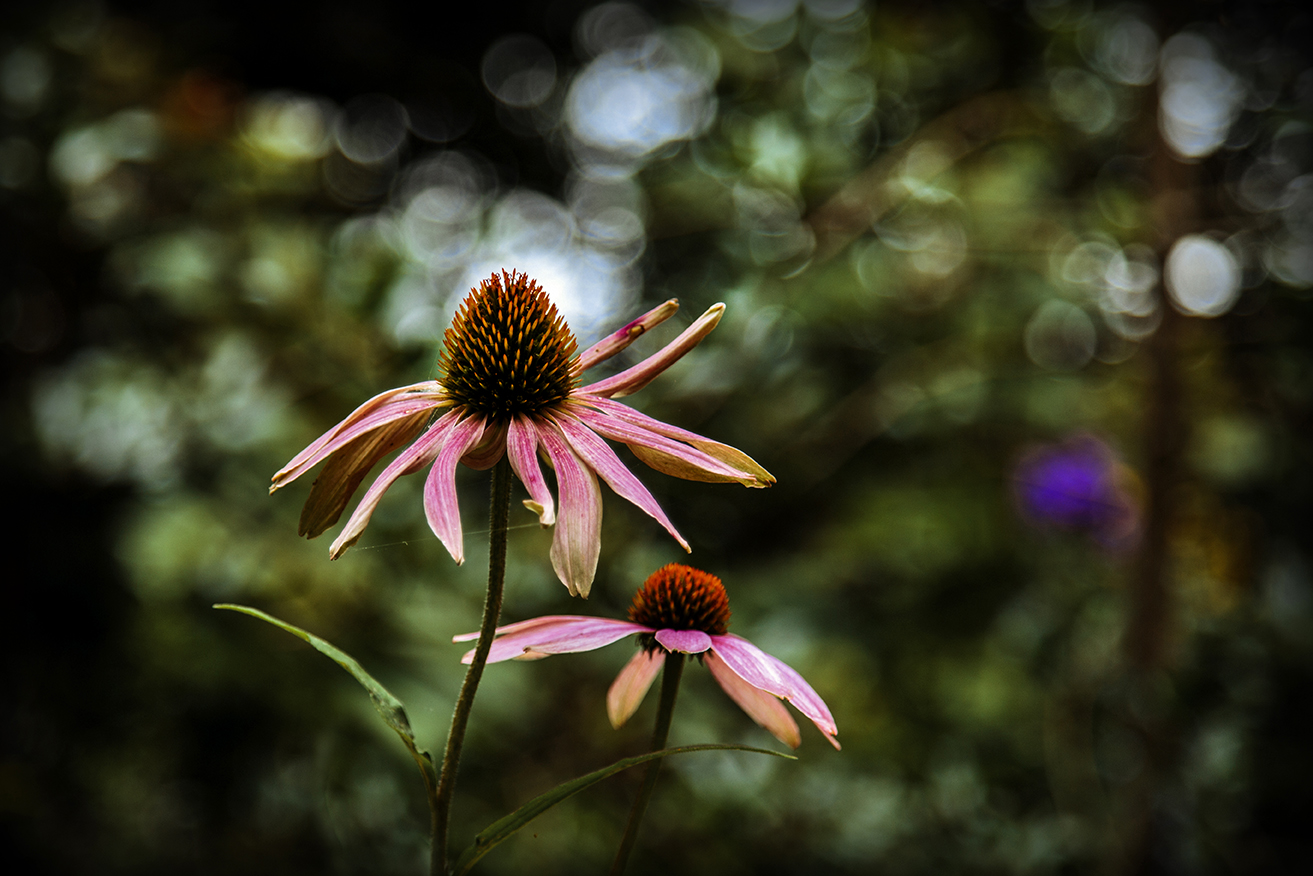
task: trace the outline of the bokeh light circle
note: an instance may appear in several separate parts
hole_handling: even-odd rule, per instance
[[[1188,235],[1179,239],[1173,246],[1166,260],[1165,283],[1173,305],[1180,311],[1189,315],[1212,317],[1225,313],[1235,304],[1241,289],[1241,270],[1237,260],[1223,244],[1203,235]]]
[[[557,73],[556,62],[549,48],[538,38],[524,34],[515,34],[498,39],[487,51],[482,61],[482,75],[485,86],[499,100],[512,107],[527,108],[540,105],[549,97],[555,87]]]

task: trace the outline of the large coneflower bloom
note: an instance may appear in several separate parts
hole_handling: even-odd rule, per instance
[[[556,654],[594,650],[633,634],[639,634],[641,648],[619,673],[607,694],[608,715],[614,728],[622,726],[637,709],[668,656],[673,653],[697,655],[721,687],[750,717],[787,745],[796,749],[801,741],[798,725],[779,700],[788,701],[815,724],[837,750],[837,728],[829,708],[798,672],[745,639],[727,632],[730,613],[728,598],[719,577],[681,564],[669,564],[654,572],[636,594],[628,613],[629,620],[562,615],[540,617],[497,628],[487,662],[492,663],[514,659],[533,660]],[[455,635],[453,642],[477,640],[478,633]],[[463,656],[463,663],[472,662],[473,650]]]
[[[539,516],[542,526],[556,525],[550,560],[572,595],[588,596],[600,550],[601,499],[598,478],[659,522],[686,550],[690,548],[655,500],[602,438],[623,442],[649,467],[685,479],[768,487],[775,479],[742,451],[653,419],[613,400],[639,390],[695,346],[718,324],[725,306],[716,303],[662,350],[619,374],[579,387],[581,373],[622,351],[640,335],[672,316],[679,306],[675,300],[665,302],[576,356],[576,340],[543,290],[524,274],[502,272],[481,283],[463,302],[445,335],[439,366],[442,378],[393,389],[373,397],[300,453],[273,477],[270,493],[286,485],[325,459],[329,462],[312,487],[301,516],[299,533],[313,539],[333,525],[370,469],[387,454],[410,443],[374,481],[329,550],[334,560],[359,539],[384,492],[400,477],[429,466],[423,503],[430,527],[458,564],[464,561],[463,540],[454,476],[458,461],[477,469],[492,468],[504,455],[531,497],[523,503]],[[555,470],[560,507],[559,515],[539,464],[540,455]]]

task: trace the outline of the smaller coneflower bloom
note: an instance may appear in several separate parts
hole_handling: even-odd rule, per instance
[[[272,478],[271,494],[327,459],[327,464],[313,485],[301,516],[299,533],[313,539],[333,525],[370,469],[392,451],[409,444],[372,484],[329,550],[335,560],[359,539],[384,493],[399,477],[429,468],[422,501],[430,527],[458,564],[464,561],[462,529],[454,481],[457,462],[478,469],[489,469],[505,456],[530,495],[524,503],[547,526],[556,525],[550,554],[555,572],[573,595],[588,596],[600,550],[601,500],[598,477],[654,519],[687,550],[691,549],[653,497],[602,438],[624,443],[649,467],[684,479],[768,488],[775,478],[743,452],[647,416],[614,400],[640,390],[694,347],[718,324],[725,307],[717,303],[660,351],[624,371],[591,384],[578,386],[581,373],[627,348],[638,337],[675,314],[679,303],[668,300],[576,356],[576,340],[544,291],[524,274],[503,272],[481,283],[463,302],[445,335],[440,364],[441,378],[389,390],[369,400],[300,453]],[[555,470],[560,514],[539,464],[541,457]]]
[[[670,654],[689,654],[701,659],[723,690],[752,718],[788,747],[797,748],[801,741],[798,725],[780,700],[789,702],[810,720],[838,750],[837,728],[829,708],[798,672],[745,639],[727,632],[730,615],[728,597],[719,577],[685,565],[669,564],[654,572],[636,594],[628,613],[629,620],[564,615],[539,617],[498,628],[488,658],[489,664],[513,659],[534,660],[557,654],[594,650],[637,633],[641,649],[619,673],[608,692],[607,709],[613,727],[620,728],[637,709]],[[453,637],[455,642],[476,640],[477,632]],[[466,652],[461,662],[471,663],[474,651]]]

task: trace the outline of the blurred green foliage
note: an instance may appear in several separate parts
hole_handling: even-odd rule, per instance
[[[297,53],[245,80],[207,35],[153,6],[79,4],[9,16],[1,36],[0,202],[13,223],[6,250],[4,479],[19,526],[7,666],[18,687],[4,724],[0,795],[7,842],[27,872],[420,872],[428,820],[414,765],[355,684],[290,637],[209,609],[216,600],[253,604],[343,647],[404,701],[422,746],[439,751],[462,670],[450,635],[478,628],[487,475],[463,469],[459,480],[470,562],[457,568],[426,528],[415,477],[390,489],[360,547],[330,565],[325,544],[295,538],[301,485],[267,497],[268,477],[311,440],[379,390],[432,377],[443,327],[471,278],[499,267],[530,270],[561,303],[585,344],[668,296],[681,299],[680,324],[723,299],[728,315],[705,343],[633,401],[651,415],[744,449],[779,478],[768,492],[679,481],[633,466],[732,597],[734,630],[799,669],[835,711],[843,752],[806,729],[797,764],[728,751],[671,759],[652,805],[632,873],[1294,872],[1313,855],[1299,812],[1310,803],[1310,474],[1313,92],[1304,21],[1236,4],[1176,10],[1064,0],[934,6],[784,1],[554,7],[526,18],[529,42],[496,51],[513,24],[487,20],[485,38],[438,44],[388,80],[410,22],[342,3],[325,12],[332,33],[274,17],[219,46],[266,46],[283,33],[346,58],[318,81]],[[457,844],[545,789],[644,749],[653,702],[618,733],[604,719],[605,688],[628,655],[620,648],[489,669],[475,709],[455,810]],[[598,583],[588,604],[571,601],[545,562],[550,536],[513,508],[505,619],[575,612],[619,616],[646,575],[682,553],[650,520],[608,495]],[[1021,459],[1076,436],[1106,447],[1135,531],[1116,546],[1017,508]],[[607,866],[638,778],[625,774],[564,803],[480,863],[482,872],[574,873]],[[677,708],[670,744],[771,741],[696,669]],[[1222,266],[1194,277],[1169,254],[1186,234]],[[679,330],[666,325],[625,355],[636,362]]]

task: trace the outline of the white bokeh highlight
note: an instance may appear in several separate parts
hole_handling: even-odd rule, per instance
[[[1184,158],[1202,158],[1214,152],[1225,142],[1231,126],[1241,110],[1245,92],[1243,84],[1217,60],[1212,44],[1199,34],[1181,33],[1168,40],[1161,52],[1161,86],[1159,119],[1162,135],[1172,149]]]
[[[385,300],[380,319],[400,344],[438,343],[457,306],[469,291],[498,270],[516,270],[536,280],[556,305],[583,347],[628,317],[641,282],[635,263],[646,242],[640,191],[626,179],[596,181],[584,176],[574,178],[569,204],[545,194],[521,188],[499,191],[471,157],[454,151],[437,154],[409,172],[386,224],[404,263]]]
[[[696,137],[705,131],[715,117],[714,85],[719,75],[719,57],[713,45],[697,31],[678,27],[604,52],[584,68],[574,80],[567,95],[564,118],[576,145],[576,156],[581,163],[598,165],[635,163],[668,144]]]
[[[1183,313],[1194,316],[1213,317],[1226,313],[1235,303],[1241,291],[1241,268],[1234,256],[1222,243],[1202,235],[1188,235],[1179,239],[1173,246],[1166,259],[1165,284],[1173,305]]]

